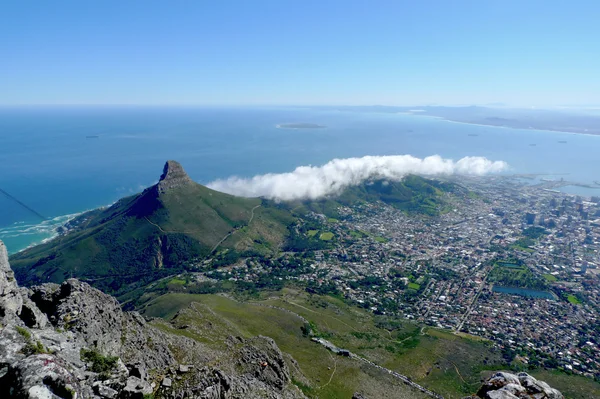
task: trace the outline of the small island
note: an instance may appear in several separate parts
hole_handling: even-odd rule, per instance
[[[277,128],[296,129],[311,129],[326,128],[326,126],[312,123],[288,123],[286,124],[281,124],[277,125]]]

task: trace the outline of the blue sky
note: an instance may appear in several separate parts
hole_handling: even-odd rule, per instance
[[[329,1],[256,0],[232,1],[33,1],[4,1],[0,7],[0,104],[139,104],[268,105],[345,104],[349,105],[480,104],[500,102],[515,105],[600,104],[600,1],[517,0]]]

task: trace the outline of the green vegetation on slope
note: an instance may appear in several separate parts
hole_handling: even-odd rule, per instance
[[[261,334],[266,335],[274,339],[282,351],[292,356],[297,363],[288,362],[294,383],[310,397],[329,398],[351,397],[358,390],[369,397],[396,398],[408,397],[425,398],[425,396],[408,388],[401,382],[374,368],[362,365],[351,359],[334,355],[322,346],[312,342],[305,332],[303,319],[297,316],[295,306],[274,300],[268,301],[239,303],[223,296],[207,295],[168,294],[149,303],[142,311],[148,316],[162,316],[169,320],[174,315],[174,325],[156,321],[155,325],[164,330],[189,337],[210,345],[223,345],[224,337],[229,335],[250,337]],[[321,320],[314,325],[326,332],[330,331]],[[299,305],[311,310],[314,306],[299,300]],[[290,312],[283,310],[286,306],[294,306]],[[293,290],[285,293],[296,295]],[[334,318],[324,323],[335,322]],[[282,306],[280,310],[272,306]],[[176,313],[178,307],[183,310]]]
[[[467,190],[455,184],[425,178],[413,175],[409,175],[400,181],[382,180],[369,181],[357,186],[348,187],[340,193],[327,198],[295,204],[297,210],[308,210],[327,215],[331,219],[342,219],[343,215],[339,213],[339,206],[353,206],[363,203],[381,201],[405,212],[433,216],[439,215],[444,209],[446,205],[444,194],[449,193],[467,195]]]
[[[267,202],[257,198],[242,198],[214,191],[189,180],[163,189],[160,182],[139,194],[122,199],[107,209],[84,216],[85,222],[72,231],[49,242],[13,255],[11,263],[20,282],[26,284],[45,282],[61,282],[70,277],[77,277],[91,283],[106,292],[118,294],[162,277],[194,267],[193,260],[207,258],[216,247],[229,248],[241,252],[251,249],[260,253],[275,252],[284,242],[287,235],[287,226],[296,220],[286,209],[272,208]]]
[[[409,175],[400,182],[374,181],[348,188],[334,198],[301,203],[279,203],[258,198],[242,198],[218,192],[193,182],[187,176],[179,164],[169,160],[159,183],[136,195],[122,199],[109,208],[87,213],[71,223],[71,231],[49,242],[13,255],[11,261],[18,280],[25,285],[47,282],[59,283],[71,277],[77,277],[109,293],[120,296],[161,278],[188,270],[197,270],[207,258],[211,258],[213,267],[232,264],[245,257],[276,253],[280,250],[299,252],[329,248],[336,242],[335,235],[323,227],[323,222],[297,219],[310,210],[328,214],[330,223],[336,223],[340,207],[346,205],[354,206],[367,202],[382,201],[405,211],[434,215],[441,211],[445,203],[444,193],[462,191],[459,186]],[[385,238],[374,238],[384,243]]]
[[[421,397],[419,392],[413,391],[384,373],[355,360],[333,354],[309,339],[311,333],[378,364],[408,376],[414,381],[439,393],[448,398],[461,398],[477,390],[483,377],[491,371],[510,368],[499,351],[493,348],[489,342],[467,334],[457,335],[444,330],[422,327],[412,322],[383,315],[377,316],[330,296],[312,295],[293,289],[285,289],[278,292],[271,292],[261,300],[240,303],[221,295],[166,294],[146,303],[140,310],[144,315],[174,320],[174,325],[158,321],[154,322],[159,328],[213,345],[224,345],[223,338],[229,335],[248,337],[260,334],[272,337],[283,351],[291,355],[298,363],[288,363],[294,381],[309,397],[330,398],[351,397],[354,392],[360,391],[367,397]],[[560,389],[570,398],[598,397],[600,386],[589,379],[535,369],[528,372]]]

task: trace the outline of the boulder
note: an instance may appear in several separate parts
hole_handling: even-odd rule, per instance
[[[547,383],[537,380],[526,373],[520,373],[516,375],[504,372],[498,372],[491,376],[482,386],[477,393],[478,397],[486,399],[505,399],[524,398],[547,399],[564,399],[563,395],[557,390],[550,387]]]
[[[127,379],[126,386],[122,390],[119,395],[119,399],[143,399],[144,395],[150,394],[153,392],[152,388],[148,382],[140,379],[137,377],[130,377]]]
[[[94,392],[99,396],[103,398],[112,399],[116,398],[118,395],[118,391],[115,390],[110,387],[103,384],[96,384],[94,387]]]

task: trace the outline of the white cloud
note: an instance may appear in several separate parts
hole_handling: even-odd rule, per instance
[[[508,165],[502,161],[491,161],[482,157],[465,157],[457,161],[442,158],[438,155],[430,156],[422,159],[407,155],[398,155],[394,156],[367,156],[359,158],[335,159],[321,166],[301,166],[288,173],[258,175],[251,178],[241,178],[236,176],[211,182],[207,186],[215,190],[245,197],[262,197],[278,200],[314,199],[337,193],[346,187],[360,184],[366,180],[374,178],[382,178],[398,181],[408,174],[414,174],[427,176],[459,174],[468,175],[480,175],[499,172],[507,169]]]

